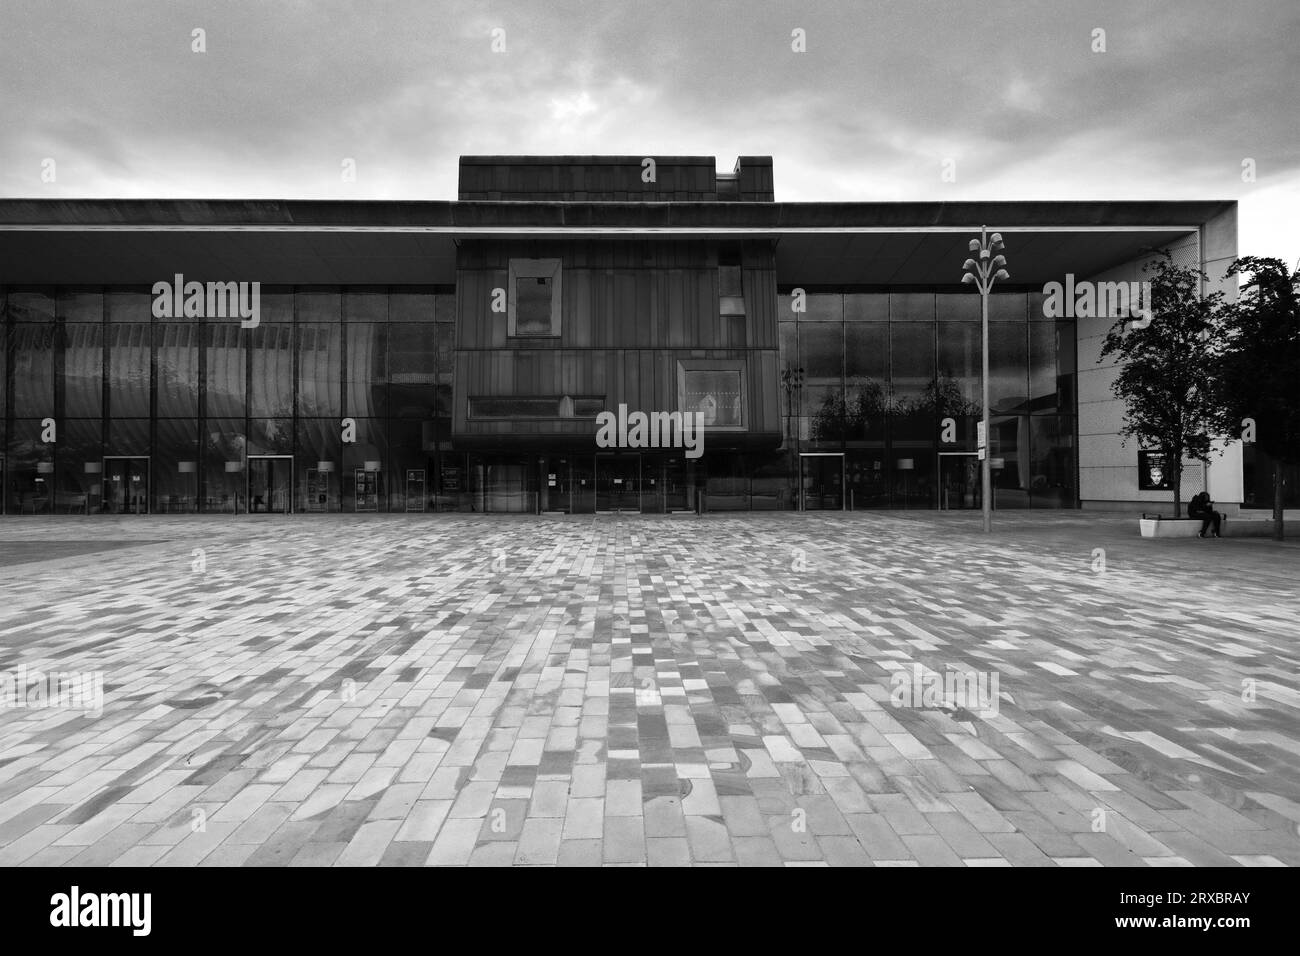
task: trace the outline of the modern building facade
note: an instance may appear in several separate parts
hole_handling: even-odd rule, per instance
[[[0,200],[0,289],[6,347],[0,378],[5,515],[403,511],[544,512],[979,508],[976,424],[980,415],[980,297],[960,282],[968,241],[984,225],[1003,234],[1012,277],[990,297],[991,452],[996,508],[1122,507],[1168,500],[1168,493],[1139,487],[1138,448],[1119,443],[1122,409],[1108,390],[1114,368],[1096,361],[1112,317],[1048,317],[1042,289],[1051,281],[1140,282],[1142,264],[1161,248],[1216,275],[1237,254],[1235,202],[1067,203],[776,203],[770,158],[741,156],[732,174],[718,174],[713,157],[462,157],[457,202],[140,201]],[[1245,499],[1241,450],[1229,446],[1208,470],[1189,475],[1230,508]],[[597,442],[601,424],[613,418],[616,440]]]

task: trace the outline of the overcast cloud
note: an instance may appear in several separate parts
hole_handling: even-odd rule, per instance
[[[839,0],[433,2],[422,0],[365,3],[4,0],[0,20],[0,195],[7,197],[455,198],[459,154],[711,154],[728,170],[738,154],[773,155],[778,200],[1239,199],[1241,252],[1300,260],[1300,137],[1297,133],[1295,85],[1300,73],[1300,4],[1293,0],[1176,0],[1081,3],[932,0],[886,3]],[[793,29],[806,30],[807,53],[791,51]],[[356,160],[356,182],[340,181],[344,157]],[[492,29],[505,29],[506,53],[492,52]],[[40,180],[45,158],[57,162],[57,182]],[[195,28],[206,31],[206,53],[191,52]],[[956,162],[956,183],[940,181],[945,159]],[[1242,162],[1255,160],[1257,182],[1242,182]],[[1106,53],[1092,52],[1095,28],[1105,29]]]

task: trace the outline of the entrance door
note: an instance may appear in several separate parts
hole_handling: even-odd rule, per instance
[[[687,511],[690,507],[688,503],[688,489],[692,477],[689,473],[688,464],[683,458],[671,457],[664,460],[661,492],[665,512],[674,512]]]
[[[617,456],[596,456],[596,511],[640,511],[640,455],[621,455]]]
[[[980,509],[982,505],[981,494],[980,465],[977,453],[967,453],[939,452],[939,498],[938,507],[942,510]]]
[[[105,457],[103,461],[103,509],[104,513],[145,515],[149,513],[149,457]]]
[[[845,510],[845,466],[843,453],[805,453],[800,455],[801,501],[801,510]]]
[[[248,456],[248,487],[247,492],[249,514],[291,514],[291,497],[293,460],[291,456]]]

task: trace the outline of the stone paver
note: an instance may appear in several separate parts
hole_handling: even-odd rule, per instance
[[[373,516],[0,520],[0,675],[97,672],[103,679],[103,713],[33,706],[0,710],[0,865],[639,865],[1268,866],[1300,864],[1300,547],[1258,539],[1143,541],[1130,520],[1076,513],[998,513],[993,537],[979,534],[977,514],[864,513],[690,517]]]

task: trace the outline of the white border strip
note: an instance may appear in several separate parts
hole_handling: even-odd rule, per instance
[[[569,226],[334,226],[279,224],[218,225],[151,224],[0,224],[0,232],[64,232],[85,233],[108,232],[209,233],[264,232],[287,233],[331,233],[354,234],[384,233],[443,235],[453,237],[470,237],[484,235],[527,235],[560,236],[586,235],[635,237],[649,235],[752,235],[770,237],[794,235],[947,234],[969,234],[981,230],[981,223],[966,226],[832,227],[768,227],[642,226],[610,227]],[[1200,227],[1195,225],[1035,226],[990,226],[985,227],[990,231],[1010,234],[1039,233],[1117,233],[1196,232]]]

